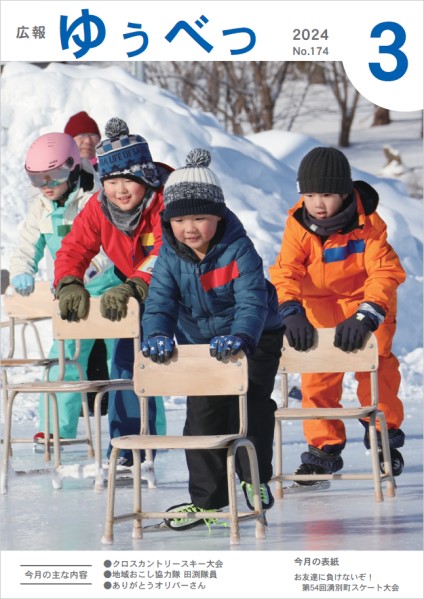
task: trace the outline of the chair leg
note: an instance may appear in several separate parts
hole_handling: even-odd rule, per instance
[[[376,417],[379,421],[380,425],[380,429],[381,443],[383,455],[383,462],[384,474],[387,475],[386,481],[387,483],[387,488],[386,492],[388,497],[396,497],[396,485],[394,477],[393,477],[391,460],[390,455],[389,439],[388,434],[386,419],[384,413],[380,410],[376,415]]]
[[[5,406],[5,415],[3,449],[0,477],[0,494],[7,494],[8,488],[8,480],[9,464],[11,440],[12,412],[13,402],[18,392],[12,392],[7,398],[7,402]]]
[[[101,452],[101,401],[105,392],[101,391],[96,394],[94,402],[94,430],[95,444],[94,448],[95,466],[95,482],[94,491],[102,491],[104,487],[104,475],[101,461],[102,457]]]
[[[53,427],[53,438],[54,460],[54,467],[57,469],[61,465],[60,454],[60,445],[59,428],[58,405],[57,398],[56,394],[52,393],[51,395],[52,405]],[[47,440],[50,438],[47,436]]]
[[[260,483],[258,465],[256,452],[252,442],[247,442],[245,446],[247,450],[248,454],[251,476],[252,483],[254,491],[254,508],[259,514],[256,520],[256,539],[266,539],[266,527],[267,525],[265,512],[262,507],[262,502],[260,496]]]
[[[61,465],[60,456],[60,447],[59,430],[58,407],[57,398],[56,394],[52,393],[51,395],[52,405],[53,427],[53,437],[54,459],[54,468],[55,470],[52,479],[52,484],[55,489],[62,489],[62,479],[60,475],[59,469]]]
[[[82,408],[85,426],[86,435],[87,441],[87,452],[88,458],[94,458],[93,444],[91,430],[89,415],[88,402],[87,397],[87,393],[82,393]]]
[[[236,443],[232,443],[228,449],[227,454],[227,471],[228,491],[230,515],[230,544],[235,545],[240,544],[240,538],[238,514],[237,498],[236,491],[235,454],[238,447]]]
[[[2,384],[3,406],[3,412],[6,416],[8,401],[8,396],[7,385],[8,385],[6,369],[2,369]],[[12,447],[10,443],[9,456],[11,457],[13,454]]]
[[[149,435],[149,402],[148,397],[138,395],[138,397],[140,408],[140,435]],[[156,488],[156,478],[154,470],[154,463],[153,450],[148,448],[145,452],[145,461],[146,463],[150,462],[152,465],[153,473],[153,477],[147,477],[148,488]]]
[[[48,393],[44,393],[44,413],[45,417],[44,422],[44,461],[48,462],[51,460],[50,443],[50,400],[49,402],[50,397]]]
[[[369,428],[370,451],[371,453],[373,476],[374,486],[375,502],[381,502],[384,500],[381,485],[380,468],[379,464],[378,451],[378,446],[376,426],[376,414],[375,412],[370,415]]]
[[[116,477],[116,469],[119,449],[113,446],[109,461],[108,487],[107,492],[106,514],[104,534],[102,538],[102,544],[113,544],[113,534],[114,512]]]
[[[275,434],[274,432],[275,440],[274,446],[275,456],[275,477],[279,477],[275,482],[275,495],[276,499],[282,499],[284,494],[283,489],[283,483],[282,478],[283,470],[282,466],[283,462],[282,430],[282,420],[276,420],[275,425]]]
[[[141,478],[141,460],[140,451],[137,449],[132,451],[133,457],[133,506],[134,520],[132,536],[133,539],[139,539],[143,538],[141,511],[142,513],[142,501]],[[140,513],[140,517],[136,516]]]

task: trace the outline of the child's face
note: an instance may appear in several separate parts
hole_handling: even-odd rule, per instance
[[[188,215],[180,217],[174,217],[169,220],[175,237],[179,242],[183,243],[189,247],[200,257],[205,255],[208,249],[209,243],[216,233],[218,223],[221,217],[213,215]]]
[[[142,201],[146,193],[147,188],[144,184],[128,179],[119,176],[118,178],[108,179],[103,182],[103,186],[105,194],[108,200],[124,211],[129,211],[139,205]]]
[[[317,193],[309,193],[303,195],[305,207],[309,214],[316,219],[327,219],[337,214],[341,208],[344,200],[347,196],[347,194],[342,195],[340,194],[331,194],[327,193],[323,194]]]
[[[59,184],[54,187],[43,186],[40,188],[43,195],[47,199],[52,201],[56,201],[60,199],[66,192],[68,188],[68,184],[65,180],[65,182]]]

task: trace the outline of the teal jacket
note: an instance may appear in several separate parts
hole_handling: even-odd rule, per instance
[[[19,242],[12,255],[10,262],[10,274],[11,278],[19,274],[26,273],[34,276],[38,271],[39,263],[44,258],[46,247],[52,259],[54,260],[64,238],[70,230],[73,222],[78,213],[82,210],[93,193],[78,188],[71,193],[63,206],[58,206],[56,202],[47,199],[40,193],[29,206],[28,214],[20,233]],[[113,264],[101,250],[91,261],[85,273],[84,282],[91,295],[95,296],[100,295],[107,289],[121,283],[120,279],[115,275]]]

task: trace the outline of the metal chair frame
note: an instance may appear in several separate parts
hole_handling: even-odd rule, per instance
[[[314,346],[306,352],[299,352],[288,346],[283,347],[278,371],[281,376],[282,405],[275,413],[276,422],[275,433],[275,474],[272,480],[276,483],[275,492],[276,498],[283,498],[283,481],[310,480],[373,480],[375,501],[379,502],[383,501],[382,482],[387,482],[387,497],[395,497],[396,486],[392,472],[387,425],[385,415],[378,407],[378,346],[376,336],[372,333],[362,349],[346,353],[333,345],[335,328],[316,329]],[[329,420],[362,419],[369,419],[370,452],[372,465],[372,473],[343,473],[307,475],[283,474],[283,453],[282,422],[296,420],[313,420],[320,419]],[[296,373],[319,373],[321,372],[369,372],[371,387],[371,405],[353,408],[288,408],[288,375]],[[383,456],[383,474],[380,470],[376,425],[379,421]]]

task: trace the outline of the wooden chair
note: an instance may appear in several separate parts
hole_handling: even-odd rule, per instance
[[[4,311],[8,318],[0,323],[0,327],[8,330],[8,348],[6,356],[1,359],[2,390],[4,413],[6,413],[7,403],[8,378],[7,373],[10,368],[29,368],[40,367],[44,369],[43,377],[47,380],[49,369],[54,365],[58,365],[58,359],[46,359],[38,327],[38,323],[52,319],[54,299],[49,282],[36,281],[32,295],[22,296],[17,293],[12,286],[7,287],[4,293]],[[30,358],[28,349],[29,345],[29,332],[33,337],[38,356]],[[17,439],[13,442],[25,442],[32,443],[34,439]],[[18,337],[20,332],[20,348],[18,348]]]
[[[132,537],[138,539],[143,537],[143,520],[150,519],[181,517],[179,512],[142,511],[142,496],[139,476],[134,476],[134,508],[132,513],[114,516],[116,469],[117,458],[120,449],[132,449],[135,464],[140,463],[139,449],[227,449],[227,472],[228,478],[229,512],[208,512],[208,518],[225,519],[231,522],[230,539],[231,544],[239,544],[239,520],[256,519],[256,538],[264,538],[266,522],[259,493],[259,477],[256,452],[252,443],[246,438],[247,426],[247,411],[246,396],[248,384],[247,361],[243,353],[231,358],[226,363],[210,358],[208,345],[179,345],[171,360],[164,364],[154,363],[148,358],[144,358],[141,352],[137,355],[134,370],[134,388],[140,400],[143,424],[148,422],[148,396],[159,395],[206,396],[213,390],[214,395],[234,395],[234,399],[239,402],[240,427],[238,433],[206,436],[150,436],[143,430],[140,435],[132,435],[113,439],[109,472],[105,530],[102,543],[113,544],[113,526],[115,522],[130,519],[134,520]],[[254,510],[247,513],[238,512],[235,477],[235,454],[240,447],[245,447],[248,452],[252,482],[254,489]],[[189,516],[202,519],[202,512]],[[134,471],[139,472],[137,465]]]
[[[298,352],[286,344],[282,349],[279,371],[281,375],[282,405],[275,413],[276,422],[275,435],[275,475],[272,480],[276,483],[275,496],[280,499],[283,495],[282,480],[373,480],[375,500],[378,502],[383,501],[382,482],[387,482],[387,497],[395,496],[395,483],[392,473],[387,426],[384,413],[378,409],[378,347],[376,338],[372,333],[362,349],[346,353],[333,345],[335,329],[324,329],[316,329],[314,346],[306,352]],[[372,473],[361,473],[355,474],[343,473],[308,475],[283,474],[283,455],[282,422],[294,420],[313,420],[320,419],[329,420],[362,419],[369,418],[370,453],[372,464]],[[288,408],[288,375],[292,373],[319,373],[322,372],[370,372],[371,404],[365,407],[345,408]],[[380,470],[376,425],[379,420],[384,464],[384,474]]]
[[[140,351],[139,303],[132,297],[129,302],[127,318],[113,322],[102,317],[100,311],[100,298],[91,298],[88,318],[79,322],[69,322],[62,319],[56,304],[52,314],[52,322],[53,338],[59,341],[59,373],[57,381],[36,381],[28,383],[7,384],[5,419],[4,446],[1,468],[1,493],[7,493],[7,479],[9,463],[9,452],[5,448],[10,448],[12,443],[29,441],[11,438],[12,414],[14,399],[20,393],[46,393],[46,416],[45,431],[49,431],[48,413],[48,398],[52,400],[54,465],[56,471],[60,466],[60,445],[67,445],[84,442],[88,444],[88,457],[95,455],[96,490],[103,487],[103,475],[101,463],[101,412],[100,407],[101,399],[106,392],[114,390],[133,390],[133,381],[127,379],[99,381],[89,381],[85,380],[69,381],[64,380],[66,362],[65,355],[65,340],[75,340],[77,348],[76,352],[78,356],[81,339],[105,338],[134,338],[134,351]],[[57,393],[70,392],[81,393],[86,407],[85,413],[87,436],[83,438],[63,440],[59,438],[58,409]],[[86,397],[87,392],[96,392],[94,407],[95,435],[95,444],[94,453]],[[50,460],[50,438],[47,433],[44,440],[46,461]],[[58,489],[61,485],[61,479],[56,477],[54,482]]]
[[[39,332],[36,324],[42,320],[51,319],[53,308],[53,296],[48,282],[36,282],[33,295],[24,297],[19,295],[10,285],[4,292],[4,312],[8,318],[0,323],[0,329],[7,329],[8,341],[8,348],[6,356],[1,358],[2,378],[2,390],[4,401],[4,407],[6,404],[7,369],[14,367],[29,367],[38,366],[47,367],[52,361],[45,358],[44,352]],[[37,350],[38,356],[33,358],[28,358],[28,331],[32,331]],[[17,338],[20,331],[21,351],[17,349]]]

